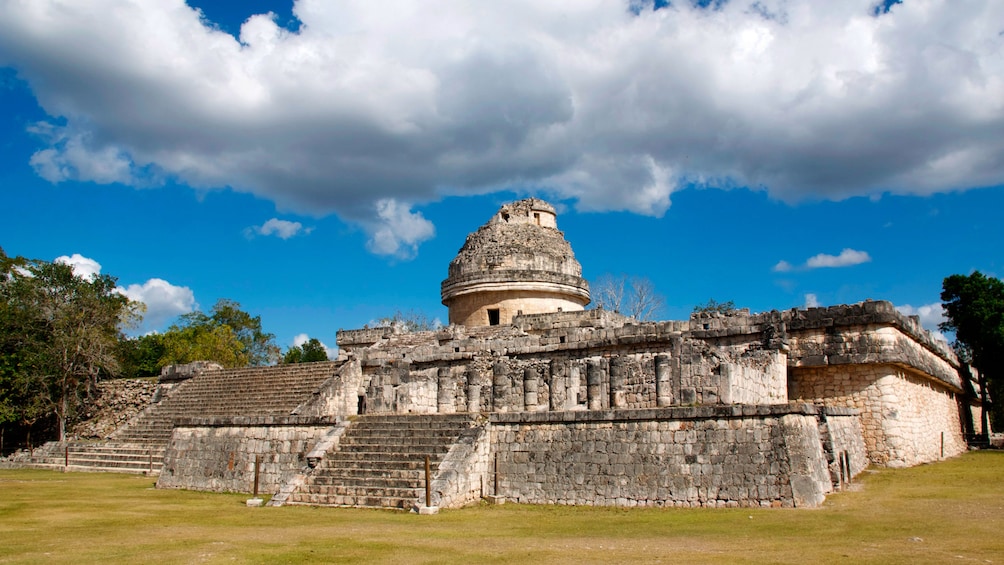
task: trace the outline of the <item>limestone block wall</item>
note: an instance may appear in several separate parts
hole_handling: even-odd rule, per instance
[[[936,344],[904,332],[902,328],[894,325],[883,326],[873,324],[841,327],[838,332],[829,328],[809,328],[790,332],[791,359],[793,366],[808,367],[827,365],[868,364],[890,363],[907,366],[941,381],[954,390],[962,390],[962,382],[959,374],[957,359],[949,352],[942,351],[946,346],[940,343]]]
[[[832,486],[819,431],[816,408],[808,405],[673,408],[645,410],[491,414],[492,445],[498,468],[499,495],[524,503],[637,506],[720,507],[755,506],[809,507],[819,505]]]
[[[445,508],[457,508],[476,503],[484,496],[493,493],[493,460],[491,456],[491,435],[488,430],[488,421],[484,420],[477,426],[471,428],[463,433],[440,463],[430,486],[432,505]]]
[[[944,456],[949,457],[964,452],[966,448],[960,425],[960,407],[956,394],[935,381],[894,365],[877,364],[873,365],[841,365],[812,368],[791,368],[789,376],[789,396],[795,400],[835,406],[853,407],[859,410],[863,436],[869,460],[875,464],[893,467],[904,467],[937,460],[942,456],[942,437],[944,437]]]
[[[413,368],[411,364],[403,360],[386,364],[378,362],[369,367],[364,366],[363,389],[365,393],[365,413],[436,413],[438,405],[438,370],[434,367],[422,369]]]
[[[744,356],[745,363],[737,362],[723,362],[719,367],[721,394],[720,401],[725,404],[782,404],[788,402],[787,387],[787,355],[781,351],[761,351],[754,354]]]
[[[291,417],[263,417],[195,418],[181,421],[174,428],[157,484],[157,488],[176,488],[220,492],[251,492],[253,488],[255,457],[260,455],[259,493],[273,493],[297,474],[306,462],[305,457],[314,445],[338,420],[334,418]]]
[[[346,416],[355,415],[358,410],[358,398],[362,388],[363,376],[360,362],[355,358],[344,363],[339,367],[334,376],[326,381],[314,395],[304,401],[292,411],[293,415],[308,417]]]

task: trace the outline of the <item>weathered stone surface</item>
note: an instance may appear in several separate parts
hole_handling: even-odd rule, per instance
[[[95,396],[86,404],[86,411],[82,416],[82,421],[76,424],[70,431],[71,437],[83,439],[101,439],[106,438],[150,405],[158,386],[154,379],[118,379],[98,382]]]
[[[320,419],[305,417],[253,417],[213,418],[184,419],[174,429],[157,484],[158,488],[179,488],[219,492],[252,492],[256,456],[260,457],[259,488],[261,493],[275,493],[307,463],[306,456],[317,441],[338,422],[333,418]]]
[[[641,506],[715,507],[738,506],[816,506],[833,487],[819,435],[816,408],[808,405],[766,406],[760,415],[740,416],[725,407],[708,407],[539,414],[516,413],[492,414],[492,446],[498,459],[499,495],[523,503]]]
[[[845,406],[860,410],[860,423],[868,457],[873,463],[893,467],[904,467],[937,460],[942,457],[942,437],[944,437],[944,456],[953,456],[965,451],[966,446],[959,423],[960,410],[969,410],[968,406],[960,406],[960,399],[937,381],[895,365],[877,364],[864,364],[792,369],[790,395],[797,400],[835,406]]]
[[[449,309],[449,323],[470,326],[507,325],[516,315],[567,310],[581,310],[589,301],[588,285],[581,275],[581,267],[574,257],[571,247],[557,228],[554,207],[540,200],[528,199],[504,205],[490,221],[468,237],[455,259],[450,263],[448,277],[442,282],[441,293],[443,302]]]

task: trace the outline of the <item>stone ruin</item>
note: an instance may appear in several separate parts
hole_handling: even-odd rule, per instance
[[[14,465],[147,472],[158,476],[158,487],[249,492],[257,471],[261,492],[272,494],[269,505],[295,504],[404,508],[425,507],[424,468],[428,456],[431,506],[460,507],[487,497],[527,503],[681,507],[816,506],[869,465],[905,467],[953,456],[967,449],[966,437],[987,432],[976,376],[947,347],[885,301],[760,313],[696,314],[683,321],[642,322],[602,309],[587,310],[588,286],[549,204],[533,198],[505,206],[465,242],[442,284],[442,300],[450,310],[450,327],[408,334],[397,327],[338,331],[339,359],[329,362],[229,370],[208,366],[165,370],[163,387],[143,412],[103,442],[52,444]]]

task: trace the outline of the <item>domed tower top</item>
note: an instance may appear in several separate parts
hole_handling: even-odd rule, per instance
[[[581,277],[581,267],[574,257],[571,247],[557,227],[555,209],[548,202],[532,198],[504,205],[486,224],[470,235],[454,260],[450,262],[448,276],[441,286],[442,303],[449,308],[449,323],[471,326],[509,324],[514,315],[580,310],[590,302],[587,282]]]

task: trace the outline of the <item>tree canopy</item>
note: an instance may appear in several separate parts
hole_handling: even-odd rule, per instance
[[[208,314],[198,311],[180,316],[178,323],[171,326],[162,336],[163,354],[160,360],[160,366],[186,363],[202,360],[218,362],[225,367],[259,366],[275,363],[279,356],[279,349],[275,344],[274,335],[263,331],[260,316],[252,316],[242,310],[238,302],[227,299],[220,299]]]
[[[74,274],[71,266],[60,263],[9,257],[0,249],[0,419],[29,425],[48,414],[54,415],[58,422],[60,439],[64,438],[67,422],[101,375],[116,375],[120,369],[117,353],[122,327],[138,317],[139,306],[117,291],[115,278],[105,275],[95,275],[85,279]]]
[[[1004,425],[1004,283],[999,279],[986,276],[977,270],[968,276],[957,274],[944,278],[941,296],[947,321],[940,324],[940,330],[954,332],[956,340],[954,346],[960,357],[969,362],[979,371],[991,396],[991,400],[996,400],[990,413],[996,426]]]
[[[283,358],[283,363],[302,363],[324,361],[328,360],[327,351],[321,342],[315,338],[311,338],[307,341],[299,346],[292,346],[286,353]]]

